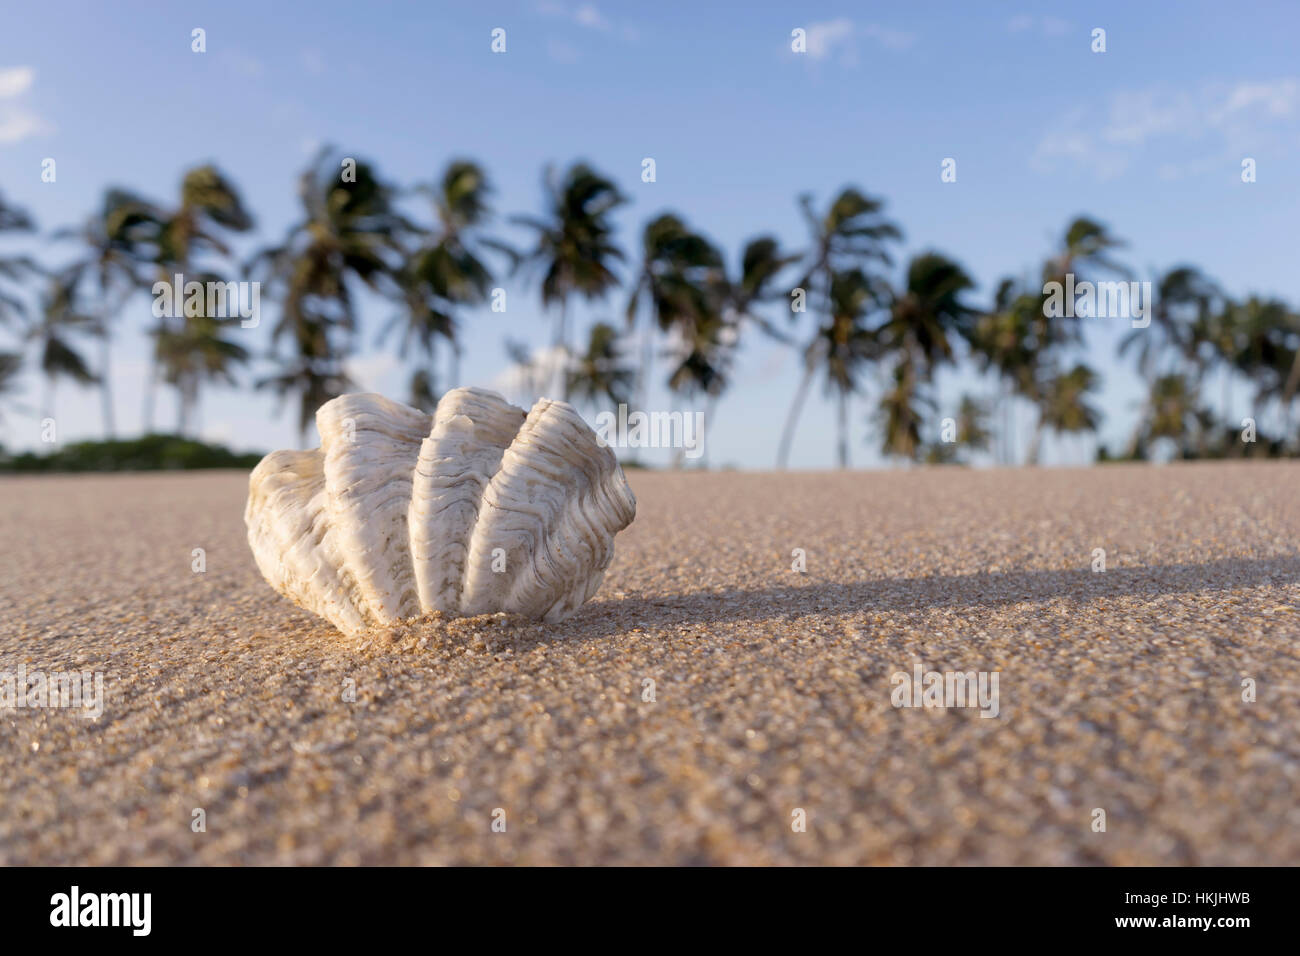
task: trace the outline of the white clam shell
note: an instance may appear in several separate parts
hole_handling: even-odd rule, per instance
[[[596,592],[613,555],[613,537],[635,518],[635,499],[614,456],[569,404],[541,398],[527,414],[491,391],[461,387],[444,395],[433,417],[375,394],[346,394],[323,405],[315,415],[322,447],[312,451],[274,451],[252,471],[245,518],[250,546],[263,577],[281,594],[350,634],[436,611],[455,616],[507,611],[554,623],[570,615]]]

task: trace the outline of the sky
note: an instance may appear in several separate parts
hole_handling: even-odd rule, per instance
[[[522,242],[508,215],[541,211],[543,167],[585,159],[616,181],[629,200],[615,218],[632,270],[642,224],[662,211],[677,211],[721,245],[734,267],[744,241],[765,232],[798,249],[807,236],[795,199],[806,191],[821,208],[845,184],[881,198],[905,235],[901,258],[933,248],[956,258],[978,282],[971,303],[987,302],[1001,276],[1034,274],[1074,216],[1087,213],[1129,243],[1123,255],[1145,278],[1183,262],[1204,268],[1231,294],[1254,292],[1300,301],[1295,223],[1300,222],[1300,66],[1295,47],[1300,8],[1293,3],[738,3],[662,2],[368,3],[17,3],[1,0],[0,16],[0,195],[33,213],[43,231],[35,251],[47,263],[62,262],[76,250],[48,240],[50,230],[83,222],[111,184],[174,202],[184,168],[213,161],[234,180],[259,224],[237,247],[244,253],[281,238],[299,215],[296,176],[324,143],[376,164],[383,178],[403,186],[434,180],[452,157],[474,157],[490,174],[499,235]],[[744,343],[731,385],[708,424],[707,462],[714,467],[768,468],[801,369],[797,352],[754,336]],[[508,386],[507,337],[545,347],[553,326],[528,281],[506,276],[507,310],[466,313],[461,384]],[[210,387],[202,395],[201,434],[241,449],[296,447],[296,409],[265,392]],[[1132,366],[1114,355],[1128,321],[1096,319],[1086,358],[1103,377],[1101,441],[1118,447],[1133,427],[1140,391]],[[140,295],[123,315],[112,351],[119,430],[140,429],[150,301]],[[409,371],[374,335],[393,309],[370,300],[348,368],[361,387],[403,398]],[[803,414],[791,461],[797,468],[831,468],[835,459],[835,408],[818,386]],[[60,441],[99,437],[99,394],[64,383],[55,394]],[[883,380],[873,372],[851,406],[852,460],[856,467],[884,467],[871,417]],[[9,448],[39,447],[39,414],[6,413],[0,439]],[[575,305],[571,323],[581,334],[598,319],[623,320],[624,291],[603,302]],[[941,409],[950,412],[964,390],[989,394],[993,384],[961,372],[940,378]],[[1069,439],[1045,443],[1047,463],[1082,463],[1095,444]],[[275,306],[264,302],[262,326],[240,333],[259,357],[267,353]],[[649,396],[652,410],[689,407],[659,388]],[[175,422],[174,395],[161,395],[159,424]],[[1249,412],[1245,387],[1229,394],[1235,412]],[[41,384],[29,374],[25,398],[38,406]],[[206,31],[206,53],[190,49],[193,29]],[[1254,158],[1257,181],[1242,183],[1241,163]],[[946,158],[956,159],[956,183],[940,180]],[[655,159],[656,182],[642,182],[642,160]],[[790,49],[794,29],[806,31],[806,53]],[[56,160],[56,181],[41,182],[42,162]],[[496,28],[506,30],[506,52],[490,49]],[[1105,53],[1092,51],[1097,28],[1105,29]],[[788,321],[779,302],[768,315]],[[267,372],[262,361],[244,379]]]

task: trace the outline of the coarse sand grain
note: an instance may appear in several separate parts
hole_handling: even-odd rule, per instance
[[[1300,464],[1210,464],[976,471],[952,468],[846,473],[628,473],[639,504],[598,595],[567,622],[544,626],[502,616],[416,622],[351,640],[274,593],[255,570],[241,521],[248,476],[235,472],[0,479],[0,671],[102,672],[105,710],[96,720],[66,707],[0,709],[0,863],[7,864],[1291,864],[1300,863]],[[998,673],[998,716],[986,719],[977,708],[895,708],[892,675],[923,670]]]

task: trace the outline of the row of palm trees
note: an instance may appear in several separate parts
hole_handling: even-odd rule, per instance
[[[384,181],[372,165],[325,150],[299,176],[300,216],[281,241],[238,263],[231,244],[255,224],[231,180],[210,164],[187,171],[171,203],[114,188],[82,227],[52,234],[77,249],[71,264],[50,271],[28,256],[0,258],[0,317],[32,351],[47,386],[42,412],[50,415],[58,380],[100,387],[106,436],[114,433],[109,344],[130,299],[178,273],[201,283],[248,276],[279,309],[271,331],[270,371],[253,385],[296,402],[302,439],[319,404],[352,388],[344,363],[363,334],[363,302],[369,296],[392,310],[376,341],[393,342],[411,371],[410,402],[431,410],[442,388],[457,384],[467,313],[486,304],[505,274],[530,279],[554,323],[552,356],[560,356],[557,388],[582,404],[647,404],[657,365],[670,391],[711,411],[729,388],[741,344],[759,334],[798,351],[802,373],[776,448],[777,466],[786,466],[806,399],[819,380],[836,409],[836,459],[847,467],[851,443],[850,407],[871,373],[880,379],[873,416],[885,456],[946,462],[989,449],[1003,462],[1013,461],[1014,420],[1030,409],[1035,422],[1024,460],[1037,462],[1045,434],[1086,435],[1099,427],[1098,374],[1086,363],[1085,319],[1053,315],[1045,289],[1053,281],[1132,277],[1118,257],[1123,244],[1094,219],[1071,222],[1036,277],[1002,279],[988,304],[974,301],[975,282],[954,259],[928,250],[896,265],[902,230],[887,217],[883,201],[850,186],[820,209],[810,195],[799,198],[809,237],[797,250],[766,234],[745,242],[733,267],[715,243],[677,214],[665,211],[645,224],[633,264],[618,241],[613,215],[627,201],[614,182],[584,163],[545,173],[543,212],[508,220],[530,238],[519,246],[489,236],[491,186],[478,163],[453,160],[437,181],[401,190]],[[1300,386],[1300,316],[1283,301],[1252,296],[1237,302],[1198,270],[1181,265],[1156,278],[1151,327],[1131,330],[1119,346],[1145,381],[1146,398],[1125,453],[1141,458],[1163,439],[1184,457],[1240,453],[1226,390],[1216,416],[1202,398],[1209,377],[1248,382],[1258,418],[1269,412],[1293,444],[1292,413]],[[155,320],[143,422],[152,431],[158,386],[176,390],[179,432],[191,430],[204,386],[234,383],[255,357],[234,328],[240,319],[199,309]],[[596,322],[578,349],[570,347],[573,302],[606,302],[624,280],[629,284],[624,320]],[[965,362],[986,392],[960,395],[941,437],[937,379]],[[10,391],[24,361],[21,351],[0,351],[0,400]],[[33,232],[29,215],[0,201],[0,232]],[[34,309],[21,289],[32,280],[43,284]],[[87,341],[98,342],[97,359],[86,358]],[[425,214],[407,214],[418,199]]]

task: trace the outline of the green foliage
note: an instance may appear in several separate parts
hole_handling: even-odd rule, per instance
[[[325,149],[299,176],[300,217],[281,242],[263,249],[245,266],[277,311],[268,355],[254,355],[230,316],[177,315],[154,324],[145,429],[150,430],[154,382],[176,389],[184,435],[206,384],[238,385],[241,365],[270,361],[256,385],[294,402],[303,440],[319,405],[355,387],[344,370],[362,332],[359,302],[371,292],[395,310],[377,340],[391,342],[408,367],[411,403],[431,411],[447,381],[456,385],[468,311],[484,304],[495,283],[490,253],[537,279],[542,308],[554,310],[556,344],[566,357],[563,392],[595,406],[647,399],[652,363],[664,358],[668,389],[711,410],[730,387],[739,355],[754,329],[797,351],[803,372],[779,441],[778,465],[786,463],[801,409],[815,383],[834,399],[839,463],[849,464],[849,404],[867,394],[883,454],[908,461],[969,462],[973,453],[992,450],[1010,463],[1019,411],[1034,414],[1027,460],[1035,463],[1043,436],[1095,433],[1103,416],[1095,400],[1100,375],[1085,363],[1089,322],[1045,308],[1044,283],[1133,275],[1120,257],[1125,244],[1096,219],[1079,215],[1069,222],[1039,266],[997,284],[990,301],[977,302],[974,281],[957,261],[929,250],[896,268],[894,253],[903,231],[885,215],[885,201],[847,185],[819,209],[809,194],[797,199],[810,233],[803,250],[787,250],[770,234],[750,238],[734,261],[681,213],[663,210],[643,225],[622,323],[598,322],[579,352],[569,350],[568,307],[574,299],[601,300],[620,283],[614,212],[628,201],[615,182],[583,162],[546,170],[541,214],[510,219],[530,232],[529,248],[517,250],[490,236],[492,188],[484,168],[469,159],[453,159],[436,179],[408,190],[388,184],[372,165]],[[14,394],[20,368],[44,378],[40,415],[51,415],[60,382],[101,389],[105,436],[113,435],[109,341],[130,299],[180,271],[189,280],[224,283],[232,272],[230,237],[253,229],[254,219],[233,183],[212,164],[185,171],[175,202],[165,205],[121,188],[106,189],[100,207],[79,228],[54,232],[81,247],[72,263],[51,274],[25,256],[0,258],[0,323],[15,341],[0,350],[0,413],[34,412]],[[1169,447],[1185,458],[1261,456],[1300,452],[1293,416],[1300,398],[1300,313],[1281,299],[1252,295],[1236,301],[1193,265],[1179,265],[1154,277],[1149,327],[1124,329],[1118,355],[1132,362],[1145,387],[1136,425],[1124,449],[1099,449],[1099,460],[1135,460]],[[993,386],[992,394],[961,398],[956,442],[934,441],[940,371],[967,361]],[[1233,385],[1250,387],[1248,413],[1279,433],[1243,443],[1233,418]],[[0,199],[0,232],[32,232],[32,217]],[[414,194],[427,200],[425,222],[407,220],[401,203]],[[210,460],[205,452],[172,448],[166,461]],[[115,463],[129,443],[107,443],[96,453]],[[1220,402],[1205,394],[1216,377],[1224,389]],[[437,357],[443,346],[451,368],[444,380]],[[507,345],[515,362],[531,360],[518,346]],[[639,361],[624,337],[639,336]]]
[[[534,247],[516,257],[516,264],[540,274],[541,303],[545,310],[556,306],[555,345],[568,349],[567,304],[577,294],[590,301],[602,298],[619,283],[613,267],[626,257],[613,238],[614,226],[610,218],[612,211],[627,201],[614,182],[582,162],[577,162],[561,175],[552,167],[547,168],[544,179],[546,209],[542,216],[517,216],[511,220],[534,234]]]
[[[630,388],[635,380],[635,372],[624,362],[616,329],[608,323],[597,323],[590,330],[587,348],[578,358],[569,374],[569,391],[575,399],[615,406],[629,403]]]
[[[235,453],[223,446],[210,444],[176,435],[152,434],[129,440],[89,441],[69,444],[49,454],[40,455],[30,452],[8,456],[0,449],[0,472],[17,473],[97,472],[179,470],[226,468],[252,469],[264,455],[260,453]]]

